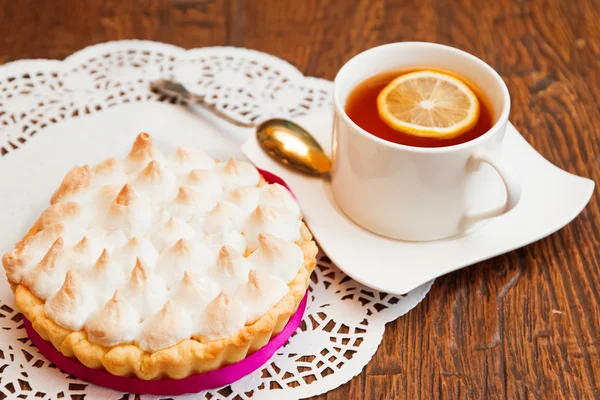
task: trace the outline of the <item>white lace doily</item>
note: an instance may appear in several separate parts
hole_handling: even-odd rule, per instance
[[[191,90],[201,94],[223,111],[241,121],[247,122],[270,115],[295,117],[330,105],[331,82],[303,76],[298,70],[284,61],[266,54],[244,49],[216,47],[188,50],[156,42],[134,41],[120,41],[93,46],[76,53],[63,61],[37,60],[18,61],[0,67],[0,153],[5,156],[14,151],[26,151],[27,142],[35,139],[44,128],[81,115],[100,112],[107,108],[133,102],[166,101],[148,90],[148,81],[161,77],[176,78]],[[359,373],[369,361],[382,340],[385,324],[406,313],[422,300],[431,287],[431,282],[403,296],[396,296],[371,290],[348,278],[321,253],[312,279],[308,305],[301,327],[290,340],[262,369],[230,386],[183,397],[193,399],[289,399],[304,398],[323,393],[343,384]],[[10,291],[0,291],[0,326],[3,332],[0,338],[0,398],[40,399],[79,398],[84,394],[86,399],[121,399],[123,394],[86,383],[63,373],[47,361],[28,340]]]

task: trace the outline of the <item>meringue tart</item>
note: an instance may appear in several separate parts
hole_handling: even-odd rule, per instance
[[[177,379],[212,370],[241,360],[264,345],[285,326],[305,295],[316,260],[317,247],[304,223],[297,202],[284,187],[266,182],[251,164],[233,158],[225,162],[216,161],[198,149],[181,148],[167,157],[153,147],[151,135],[140,133],[125,160],[108,159],[93,167],[88,165],[73,168],[65,177],[31,230],[2,260],[17,305],[38,333],[64,355],[76,359],[87,367],[105,370],[114,375],[151,379]]]

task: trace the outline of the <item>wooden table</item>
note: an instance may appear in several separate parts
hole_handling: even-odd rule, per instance
[[[88,45],[110,40],[137,38],[167,42],[187,48],[220,45],[242,46],[268,52],[291,62],[307,75],[332,79],[340,66],[354,54],[377,45],[394,41],[423,40],[448,44],[466,50],[486,61],[503,76],[512,95],[511,121],[530,143],[550,161],[569,172],[600,180],[600,0],[396,0],[327,1],[323,0],[262,0],[80,1],[1,0],[0,5],[0,63],[23,58],[62,58]],[[361,375],[319,399],[519,399],[600,398],[600,202],[597,192],[581,215],[557,234],[521,249],[438,279],[426,299],[406,316],[388,325],[382,345]]]

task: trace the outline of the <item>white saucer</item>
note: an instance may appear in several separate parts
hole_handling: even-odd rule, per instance
[[[243,153],[259,167],[278,175],[287,182],[298,198],[308,225],[323,250],[341,270],[356,280],[375,289],[395,294],[404,294],[424,283],[455,270],[518,248],[538,240],[553,233],[564,226],[577,216],[589,201],[594,188],[592,180],[573,175],[558,168],[546,160],[529,145],[510,123],[504,143],[504,157],[521,174],[523,194],[519,203],[511,212],[488,221],[467,235],[434,242],[405,242],[384,238],[368,231],[353,223],[337,206],[332,196],[329,183],[324,179],[307,177],[284,168],[268,157],[258,146],[253,137],[242,146]],[[326,150],[330,150],[331,140],[332,112],[324,112],[296,120],[316,137]]]

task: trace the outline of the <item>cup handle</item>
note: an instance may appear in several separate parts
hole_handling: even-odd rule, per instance
[[[465,224],[470,225],[480,221],[502,215],[510,211],[517,205],[520,200],[522,191],[519,177],[512,168],[510,164],[504,163],[498,153],[494,153],[482,148],[480,148],[472,154],[468,162],[469,170],[473,171],[477,171],[482,163],[486,163],[496,170],[503,182],[506,190],[507,198],[505,203],[500,206],[483,212],[473,213],[467,213],[463,218],[461,225]]]

